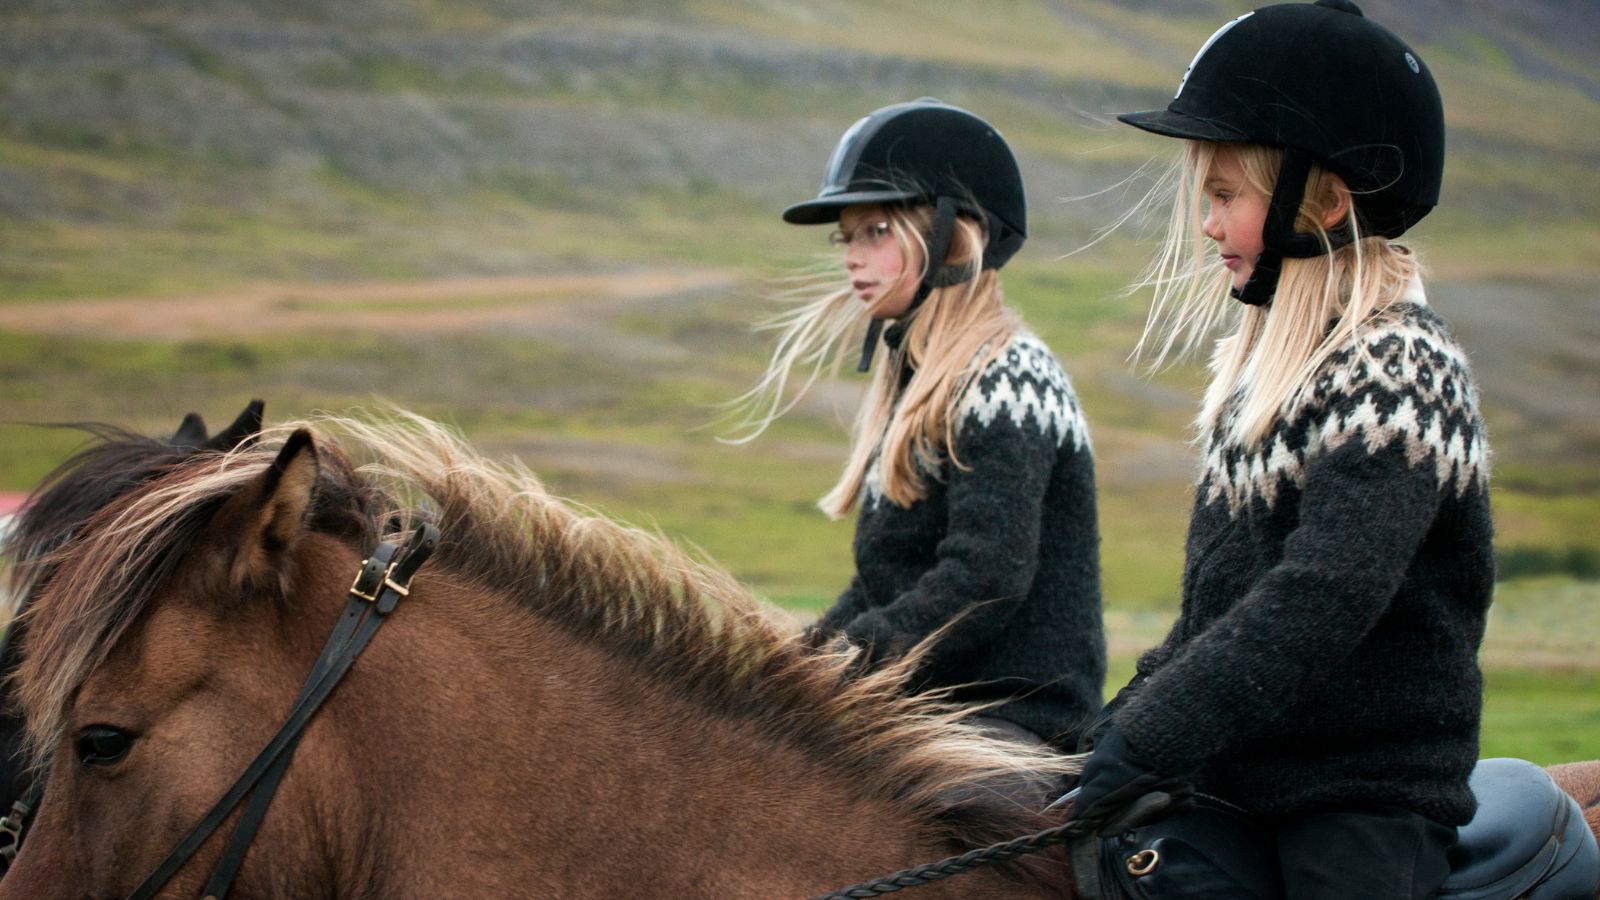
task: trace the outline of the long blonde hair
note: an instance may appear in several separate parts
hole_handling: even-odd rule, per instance
[[[1202,229],[1205,184],[1219,156],[1233,153],[1245,172],[1245,189],[1272,196],[1282,151],[1260,144],[1189,141],[1165,182],[1146,199],[1172,193],[1172,209],[1162,250],[1133,288],[1154,287],[1155,299],[1134,356],[1152,355],[1157,368],[1173,354],[1186,355],[1233,319],[1233,331],[1216,341],[1210,363],[1211,379],[1195,426],[1202,437],[1223,426],[1230,441],[1251,448],[1263,439],[1279,415],[1298,404],[1311,387],[1318,368],[1339,348],[1353,346],[1364,353],[1359,337],[1371,325],[1382,322],[1422,270],[1413,252],[1382,237],[1362,234],[1353,202],[1341,223],[1356,239],[1316,258],[1285,258],[1273,300],[1266,306],[1247,306],[1230,298],[1230,274],[1210,250]],[[1342,179],[1319,164],[1312,167],[1295,229],[1316,234],[1326,248],[1333,247],[1323,219],[1349,192]]]
[[[857,505],[876,459],[884,496],[899,506],[908,506],[927,495],[924,475],[947,459],[959,466],[953,450],[957,411],[966,388],[984,367],[1003,352],[1010,336],[1022,326],[1019,317],[1004,305],[999,273],[981,266],[987,236],[977,221],[963,214],[957,217],[945,263],[977,274],[960,284],[933,289],[919,307],[900,320],[905,329],[898,347],[890,350],[879,365],[855,419],[848,458],[839,480],[817,505],[832,518],[842,518]],[[825,370],[836,376],[844,360],[853,357],[871,313],[847,285],[802,296],[794,309],[762,325],[781,332],[765,372],[755,387],[734,402],[748,411],[741,424],[750,430],[736,441],[751,441],[798,401]],[[886,217],[906,259],[922,258],[922,272],[903,271],[900,279],[926,277],[929,270],[927,236],[932,224],[931,206],[885,207]],[[797,365],[810,371],[790,397],[789,380]],[[911,376],[902,389],[903,373],[909,368]],[[883,290],[892,295],[901,280]]]

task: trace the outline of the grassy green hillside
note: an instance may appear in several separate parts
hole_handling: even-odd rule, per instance
[[[696,544],[765,594],[803,611],[824,605],[848,576],[849,524],[827,522],[811,505],[835,477],[858,378],[825,387],[754,444],[721,444],[717,406],[753,383],[767,348],[750,324],[771,312],[776,279],[825,250],[820,231],[781,226],[776,211],[813,193],[832,142],[859,115],[887,103],[930,94],[985,114],[1016,146],[1030,190],[1031,243],[1006,271],[1008,295],[1069,366],[1090,419],[1099,467],[1108,606],[1137,619],[1119,659],[1157,635],[1175,600],[1192,460],[1184,439],[1201,380],[1193,364],[1146,378],[1126,361],[1143,321],[1144,299],[1118,293],[1150,248],[1137,223],[1071,257],[1141,194],[1168,143],[1113,124],[1113,113],[1162,105],[1200,40],[1247,4],[1199,1],[1002,0],[976,7],[951,0],[779,3],[384,0],[356,5],[324,1],[12,0],[0,18],[0,423],[103,419],[151,430],[171,429],[189,408],[223,421],[254,395],[277,417],[386,400],[453,422],[493,453],[519,456],[566,495]],[[1413,36],[1442,85],[1451,131],[1444,203],[1415,236],[1433,272],[1433,298],[1473,353],[1496,452],[1495,509],[1506,591],[1540,628],[1593,635],[1598,625],[1592,589],[1600,557],[1600,312],[1592,288],[1600,271],[1600,15],[1581,4],[1370,0],[1368,14]],[[70,432],[0,424],[0,489],[27,489],[77,442]],[[1565,643],[1533,669],[1592,673],[1593,658]],[[1574,688],[1568,717],[1595,724],[1600,711]],[[1507,676],[1506,692],[1542,682]]]

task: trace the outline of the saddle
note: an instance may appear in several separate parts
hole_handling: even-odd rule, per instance
[[[1452,870],[1438,896],[1450,900],[1495,900],[1499,898],[1526,897],[1535,900],[1563,900],[1567,898],[1594,898],[1600,890],[1600,850],[1575,800],[1562,791],[1542,768],[1520,759],[1498,758],[1479,761],[1469,783],[1480,804],[1474,818],[1463,830],[1449,856]]]
[[[1469,780],[1479,804],[1473,820],[1459,830],[1458,842],[1449,855],[1452,872],[1436,896],[1444,900],[1594,900],[1600,890],[1600,852],[1577,804],[1538,766],[1520,759],[1498,758],[1480,761]],[[1075,847],[1074,862],[1083,895],[1111,900],[1156,900],[1167,897],[1209,897],[1239,900],[1281,900],[1283,892],[1271,831],[1241,810],[1215,798],[1197,797],[1196,806],[1180,816],[1146,825],[1119,836],[1101,839],[1098,853]]]

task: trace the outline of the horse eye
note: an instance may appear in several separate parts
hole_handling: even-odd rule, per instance
[[[125,731],[108,725],[92,725],[85,728],[79,733],[77,741],[77,753],[81,764],[85,766],[103,766],[113,764],[124,757],[131,746],[133,736]]]

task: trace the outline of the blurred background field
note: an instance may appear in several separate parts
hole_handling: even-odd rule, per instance
[[[1149,377],[1126,359],[1143,322],[1146,298],[1119,293],[1151,248],[1138,222],[1077,253],[1141,194],[1171,146],[1113,123],[1114,112],[1162,106],[1200,40],[1248,4],[1207,0],[922,2],[546,2],[542,0],[8,0],[0,23],[0,490],[26,491],[81,439],[25,423],[98,420],[166,432],[191,408],[219,425],[257,396],[272,419],[388,401],[452,423],[494,455],[521,458],[562,495],[696,546],[773,601],[806,616],[826,605],[848,577],[850,524],[828,522],[812,505],[835,477],[860,379],[824,385],[755,443],[728,446],[718,408],[755,381],[769,343],[750,326],[771,313],[782,275],[821,258],[824,230],[782,226],[777,210],[814,192],[832,142],[859,115],[887,103],[931,94],[989,117],[1018,149],[1030,192],[1031,242],[1005,273],[1008,296],[1069,367],[1089,418],[1097,454],[1114,683],[1174,615],[1193,461],[1186,439],[1202,378],[1193,363]],[[1495,506],[1501,581],[1490,623],[1485,753],[1554,762],[1600,749],[1600,335],[1600,8],[1554,0],[1369,0],[1363,8],[1416,43],[1442,86],[1451,133],[1444,201],[1414,237],[1432,272],[1431,296],[1473,355],[1495,451]]]

